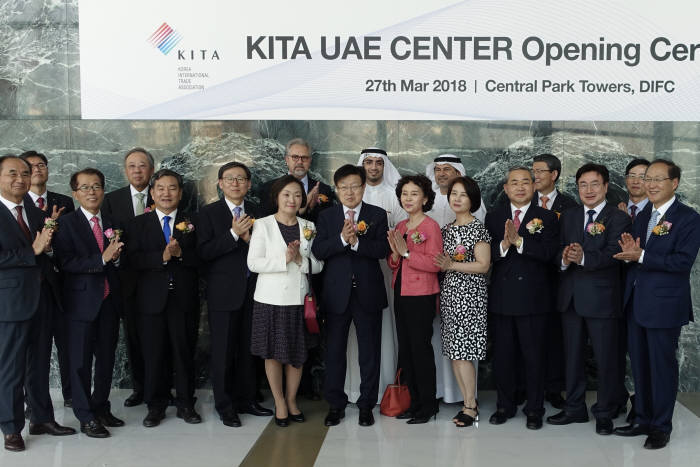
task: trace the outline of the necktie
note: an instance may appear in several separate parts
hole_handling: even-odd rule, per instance
[[[588,219],[585,226],[584,225],[584,230],[586,230],[589,224],[595,223],[594,222],[594,216],[596,212],[596,211],[592,209],[587,211],[588,217]]]
[[[93,234],[98,245],[100,252],[104,252],[104,239],[103,232],[100,226],[97,216],[91,217],[92,227]],[[109,294],[110,290],[108,281],[106,276],[104,280],[104,284],[103,301]]]
[[[164,234],[166,244],[168,244],[170,240],[171,234],[171,230],[169,224],[169,222],[171,218],[170,216],[164,216],[163,219],[163,236]]]
[[[20,227],[23,232],[29,240],[31,243],[32,241],[32,237],[29,229],[24,219],[22,214],[23,208],[24,207],[19,205],[15,207],[17,214],[17,220]]]
[[[636,216],[636,212],[638,208],[637,205],[632,205],[631,207],[630,205],[631,217],[632,222],[634,222]]]
[[[513,222],[515,227],[516,231],[520,229],[519,228],[521,224],[520,215],[522,211],[520,209],[516,209],[514,212]]]
[[[135,210],[135,215],[140,215],[144,213],[145,209],[145,197],[146,195],[142,193],[137,193],[135,195],[137,199]]]
[[[242,210],[240,206],[236,206],[233,210],[234,217],[237,221],[240,217],[241,213]]]
[[[653,210],[651,216],[650,220],[648,224],[646,236],[646,240],[648,243],[648,241],[653,229],[657,224],[658,217],[659,213],[657,210]]]
[[[545,209],[549,209],[547,204],[549,200],[550,199],[546,196],[543,196],[540,198],[541,202],[541,207]]]
[[[37,200],[37,204],[38,208],[42,209],[43,210],[45,206],[45,201],[43,197],[39,197]]]
[[[351,209],[347,211],[347,216],[350,221],[354,224],[355,215],[355,211]]]

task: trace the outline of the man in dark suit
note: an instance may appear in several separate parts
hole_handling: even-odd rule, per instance
[[[521,360],[526,367],[524,373],[527,403],[523,410],[527,417],[526,427],[530,429],[541,429],[544,412],[545,343],[547,324],[547,314],[551,312],[548,276],[549,266],[557,250],[559,229],[556,215],[551,211],[533,204],[532,199],[535,191],[533,177],[528,168],[516,167],[508,171],[504,190],[511,203],[498,207],[486,215],[486,226],[492,237],[492,256],[493,266],[489,299],[489,312],[492,320],[494,348],[493,364],[497,389],[497,410],[489,419],[491,424],[503,424],[516,413],[517,369]],[[534,291],[543,299],[537,300]]]
[[[136,147],[127,152],[124,159],[124,169],[129,185],[106,194],[102,210],[120,226],[127,227],[130,221],[136,216],[142,214],[152,206],[153,201],[149,193],[149,183],[154,171],[154,158],[145,148]],[[123,314],[123,322],[127,353],[132,377],[133,392],[124,402],[125,406],[130,407],[140,405],[143,400],[144,368],[143,356],[138,331],[138,324],[135,299],[136,289],[135,275],[127,262],[120,271],[120,278],[124,305]],[[128,243],[129,232],[126,232],[125,238]]]
[[[48,173],[48,161],[45,155],[34,151],[26,151],[19,156],[32,167],[31,186],[25,198],[25,203],[31,203],[55,220],[62,214],[74,212],[74,204],[72,199],[65,195],[47,190]],[[52,341],[55,342],[59,367],[62,393],[65,407],[72,407],[67,346],[65,335],[65,321],[59,308],[55,310],[47,308],[48,316],[42,321],[47,325],[42,328],[45,338],[41,339],[40,349],[44,351],[46,346],[50,357]],[[60,308],[60,300],[54,303]]]
[[[568,210],[560,217],[561,231],[560,249],[556,259],[560,269],[558,308],[562,315],[566,364],[566,386],[567,398],[564,410],[547,418],[548,423],[558,425],[587,422],[589,418],[585,401],[586,379],[584,367],[586,337],[590,338],[597,366],[598,386],[597,401],[591,410],[596,419],[596,433],[607,436],[613,431],[612,419],[618,416],[621,381],[620,382],[618,336],[621,313],[621,274],[620,265],[612,256],[620,250],[618,243],[621,234],[630,229],[630,219],[615,206],[606,202],[609,179],[609,172],[605,166],[589,163],[579,168],[576,174],[576,181],[583,206]]]
[[[561,162],[555,155],[544,153],[533,157],[532,171],[535,179],[536,192],[532,204],[554,211],[558,217],[569,208],[577,206],[577,202],[571,197],[559,191],[555,186],[561,175]],[[561,317],[560,313],[548,313],[547,318],[546,351],[547,364],[545,371],[545,399],[554,407],[560,409],[564,408],[564,400],[560,394],[565,388],[564,352],[562,330]],[[552,286],[550,296],[552,310],[556,310],[556,303],[558,271],[556,266],[551,266],[549,282]]]
[[[622,251],[614,257],[631,263],[627,276],[624,299],[627,315],[629,350],[635,389],[635,418],[631,425],[614,429],[616,434],[623,436],[647,435],[644,447],[650,449],[662,448],[669,442],[672,429],[672,419],[679,378],[676,354],[681,328],[693,319],[690,285],[690,274],[700,247],[700,215],[677,199],[675,195],[681,176],[681,169],[671,161],[658,159],[650,163],[645,174],[645,185],[650,201],[634,222],[632,235],[624,234],[621,240]]]
[[[220,168],[218,174],[219,187],[224,194],[223,198],[202,208],[199,215],[198,244],[198,253],[204,264],[207,286],[207,303],[211,343],[211,361],[210,372],[216,408],[224,425],[237,427],[242,425],[237,413],[246,413],[259,416],[272,416],[272,411],[259,405],[256,400],[256,371],[254,358],[250,351],[252,316],[252,295],[255,289],[256,275],[250,273],[247,267],[248,244],[253,221],[259,214],[258,206],[244,199],[251,186],[251,172],[243,163],[229,162]]]
[[[117,268],[123,245],[116,224],[100,209],[104,196],[105,177],[98,169],[86,168],[72,175],[70,181],[73,197],[80,203],[80,208],[72,213],[63,215],[58,219],[58,229],[54,241],[54,251],[63,276],[63,307],[67,322],[67,333],[74,414],[81,423],[81,431],[94,438],[104,438],[111,435],[105,427],[120,427],[125,423],[112,414],[109,399],[119,331],[119,311],[122,305]],[[93,355],[95,371],[94,382],[92,377]]]
[[[74,434],[74,430],[60,426],[54,420],[48,384],[48,358],[28,349],[38,343],[38,331],[49,300],[55,299],[55,274],[51,281],[44,275],[53,272],[52,263],[45,253],[51,250],[53,229],[44,227],[45,214],[23,200],[30,186],[31,168],[26,162],[15,156],[2,156],[0,160],[0,217],[3,227],[0,231],[0,301],[4,304],[0,308],[0,394],[0,427],[3,433],[5,449],[11,451],[23,451],[25,446],[21,433],[25,423],[23,412],[25,377],[28,387],[28,395],[36,407],[30,427],[30,434],[50,433],[54,435]]]
[[[317,224],[317,235],[311,248],[315,257],[326,262],[321,307],[325,311],[328,345],[326,359],[325,397],[331,406],[325,421],[326,426],[337,425],[343,417],[348,398],[344,391],[344,384],[347,364],[346,356],[348,334],[351,321],[355,324],[357,334],[361,377],[360,394],[357,405],[360,410],[359,423],[362,427],[374,424],[372,410],[378,398],[381,339],[382,311],[388,305],[383,276],[379,262],[390,254],[387,238],[388,225],[386,212],[381,208],[362,202],[366,178],[364,168],[348,164],[341,167],[334,173],[334,182],[342,204],[325,210],[319,216]],[[363,221],[369,226],[364,232],[358,231],[356,225]]]
[[[134,218],[129,225],[128,259],[136,276],[136,301],[140,324],[138,331],[141,341],[145,366],[144,399],[148,406],[148,413],[143,422],[145,427],[156,427],[165,416],[165,410],[168,404],[171,376],[167,370],[167,349],[171,349],[175,375],[177,417],[190,424],[201,423],[201,418],[194,408],[194,342],[188,326],[192,313],[199,313],[198,270],[199,263],[196,252],[196,235],[191,215],[177,208],[182,196],[183,180],[180,175],[170,169],[161,169],[152,176],[150,192],[155,204],[154,210]]]

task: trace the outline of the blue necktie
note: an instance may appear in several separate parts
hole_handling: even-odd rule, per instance
[[[587,211],[588,216],[588,220],[585,227],[584,226],[584,230],[587,230],[588,225],[594,223],[594,219],[593,216],[595,215],[596,211],[591,209]]]
[[[171,236],[171,230],[169,224],[169,222],[171,218],[170,216],[164,216],[163,219],[163,236],[164,234],[166,244],[168,244]]]
[[[650,236],[652,232],[654,227],[657,225],[657,221],[659,213],[657,210],[653,210],[651,216],[647,229],[646,238],[647,243],[648,241]]]
[[[237,221],[240,217],[241,213],[242,210],[240,206],[237,206],[233,208],[234,213],[234,217]]]

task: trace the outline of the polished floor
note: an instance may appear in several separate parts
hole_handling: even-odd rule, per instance
[[[211,391],[199,391],[197,408],[205,420],[201,425],[189,425],[176,418],[174,408],[168,408],[167,417],[159,427],[148,429],[141,425],[146,407],[124,408],[122,403],[129,390],[113,391],[113,413],[127,422],[126,427],[110,429],[113,437],[102,440],[88,438],[81,434],[68,437],[30,436],[23,432],[28,450],[22,453],[0,452],[0,467],[21,466],[77,467],[82,466],[242,466],[421,466],[597,466],[696,466],[700,457],[700,399],[696,394],[679,395],[674,418],[674,431],[667,449],[649,451],[642,448],[644,437],[628,438],[595,435],[594,421],[562,427],[545,425],[540,431],[526,430],[524,416],[520,414],[501,426],[491,426],[487,419],[495,407],[495,394],[486,390],[480,394],[482,420],[477,427],[456,429],[450,420],[459,407],[443,404],[436,420],[424,425],[407,425],[402,421],[380,416],[375,409],[376,425],[367,428],[358,426],[358,409],[349,406],[346,417],[339,426],[328,429],[322,425],[327,405],[321,402],[299,401],[308,422],[279,429],[270,418],[243,415],[243,428],[224,427],[214,412]],[[77,428],[77,422],[69,409],[63,409],[61,401],[57,400],[56,420]],[[547,415],[557,412],[547,405]]]

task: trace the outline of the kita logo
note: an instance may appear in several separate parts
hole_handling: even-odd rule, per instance
[[[156,47],[166,56],[179,42],[182,38],[182,35],[170,27],[167,23],[163,23],[147,40],[151,44]]]

